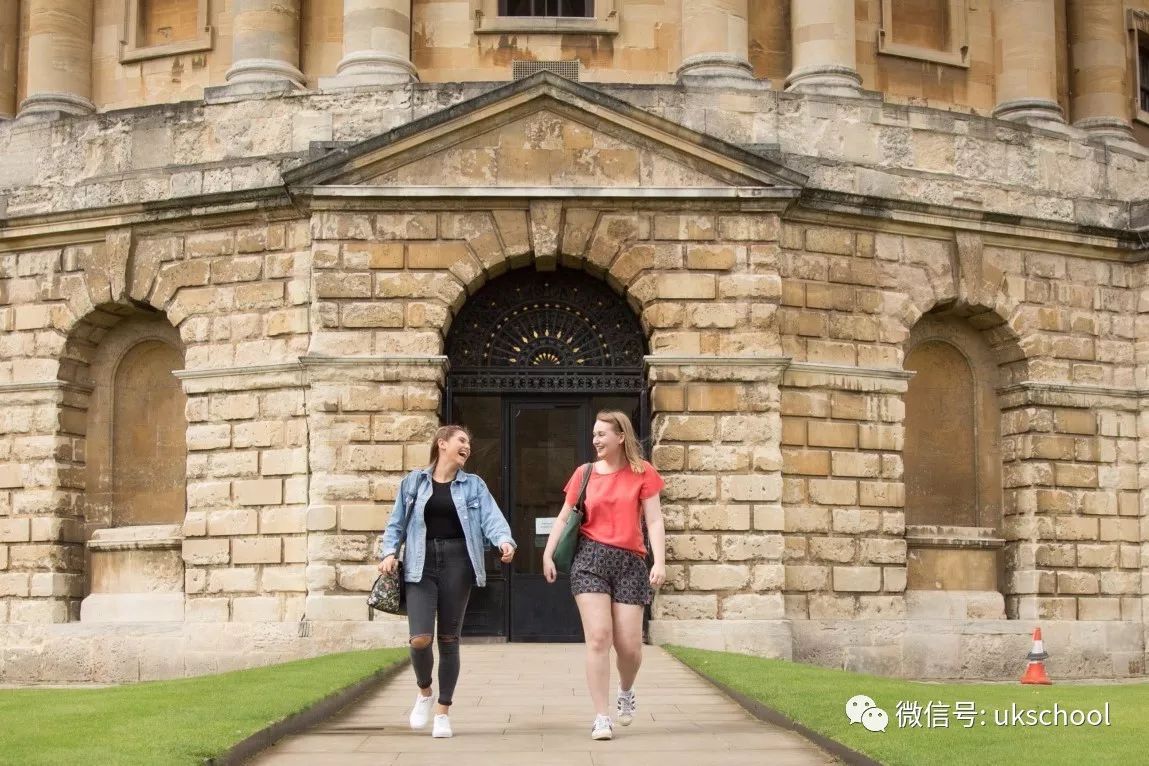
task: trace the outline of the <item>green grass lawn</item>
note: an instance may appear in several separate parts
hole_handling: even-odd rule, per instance
[[[74,764],[127,766],[133,764],[199,764],[206,757],[216,756],[254,732],[303,709],[326,696],[408,656],[406,648],[343,653],[267,667],[204,677],[93,689],[28,689],[0,690],[0,763],[24,766]]]
[[[733,689],[759,701],[787,717],[889,766],[927,766],[931,764],[1032,766],[1149,764],[1149,683],[1081,685],[1025,686],[1018,684],[954,684],[913,682],[727,653],[666,647],[674,656]],[[1065,709],[1098,710],[1108,702],[1110,726],[1045,726],[995,725],[994,711],[1009,711],[1015,703],[1018,709],[1051,709],[1055,703]],[[851,724],[845,715],[846,702],[856,694],[865,694],[890,716],[887,730],[871,733],[860,723]],[[923,713],[920,728],[899,725],[896,707],[902,702],[915,702],[923,709],[933,701],[947,706],[936,719],[948,721],[948,728],[927,725],[928,717]],[[966,729],[965,719],[953,716],[956,702],[974,702],[973,725]]]

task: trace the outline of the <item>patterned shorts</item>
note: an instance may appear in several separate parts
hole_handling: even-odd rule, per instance
[[[634,552],[606,545],[581,536],[572,565],[570,574],[571,592],[576,596],[581,593],[608,593],[613,602],[636,605],[648,605],[654,596],[649,580],[649,571],[643,558]]]

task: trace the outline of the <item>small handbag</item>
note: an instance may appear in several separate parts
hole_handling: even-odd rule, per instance
[[[397,565],[394,571],[388,574],[380,574],[375,581],[369,594],[367,600],[369,607],[384,612],[397,615],[405,613],[405,587],[402,562],[397,560]]]
[[[575,554],[581,527],[585,520],[585,497],[590,475],[593,469],[593,464],[587,463],[585,469],[577,502],[572,509],[561,532],[552,557],[558,572],[565,574],[569,574]]]

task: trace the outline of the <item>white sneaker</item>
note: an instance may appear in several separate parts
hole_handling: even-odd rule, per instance
[[[421,729],[427,725],[434,702],[434,694],[423,696],[421,693],[417,698],[412,709],[409,717],[410,727],[413,729]]]
[[[448,715],[442,714],[438,714],[434,716],[432,738],[449,738],[453,736],[450,720]]]
[[[597,715],[592,728],[591,736],[593,740],[610,740],[613,735],[613,729],[610,717],[605,715]]]
[[[635,713],[637,709],[637,702],[634,690],[623,691],[620,686],[618,691],[617,702],[617,720],[620,725],[629,726],[633,721]]]

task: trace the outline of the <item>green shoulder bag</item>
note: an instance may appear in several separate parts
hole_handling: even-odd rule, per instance
[[[587,486],[594,464],[587,463],[585,468],[577,501],[570,513],[560,535],[552,557],[558,572],[565,574],[569,574],[576,551],[580,529],[585,520],[585,510],[584,505]]]

